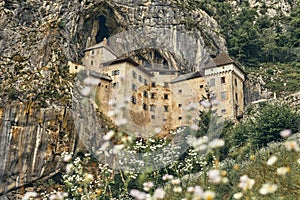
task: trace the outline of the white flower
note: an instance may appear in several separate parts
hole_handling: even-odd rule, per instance
[[[182,192],[182,188],[179,186],[177,186],[173,188],[173,191],[177,193],[181,193]]]
[[[58,192],[54,194],[52,194],[50,195],[49,200],[64,200],[66,196],[67,198],[68,196],[68,194],[66,193]]]
[[[271,166],[272,165],[277,161],[277,157],[275,156],[273,156],[269,158],[267,162],[267,165]]]
[[[220,173],[220,171],[218,170],[209,170],[208,173],[209,181],[213,183],[220,183],[222,179]]]
[[[85,174],[85,180],[84,178],[85,182],[89,183],[93,181],[94,179],[93,175],[91,174]]]
[[[89,96],[91,92],[92,88],[90,87],[86,87],[81,90],[80,91],[81,95],[87,97],[85,96]]]
[[[123,144],[119,145],[115,145],[113,148],[113,154],[118,154],[120,151],[121,150],[125,147],[124,146]]]
[[[285,130],[284,130],[280,132],[280,136],[284,138],[289,137],[291,134],[291,130],[287,129]]]
[[[296,141],[286,141],[285,145],[287,150],[290,151],[294,151],[298,152],[299,151],[299,147]]]
[[[180,183],[180,179],[173,179],[175,180],[171,180],[171,184],[176,185],[178,185]]]
[[[74,167],[74,165],[72,164],[67,164],[66,168],[66,172],[69,173],[71,173],[73,171]]]
[[[194,190],[193,199],[201,199],[204,195],[203,189],[199,186],[195,186]]]
[[[105,135],[103,137],[104,141],[105,139],[106,141],[111,139],[114,135],[115,134],[114,131],[110,130],[112,131],[110,131]]]
[[[153,182],[146,182],[144,183],[143,184],[143,188],[145,191],[149,191],[154,185]]]
[[[274,193],[277,189],[277,185],[275,184],[270,184],[266,183],[268,184],[262,184],[264,185],[260,188],[259,193],[263,195],[265,195],[269,193]]]
[[[153,195],[154,199],[163,199],[165,195],[165,191],[163,189],[159,188],[157,188],[154,193]]]
[[[208,190],[204,192],[204,200],[213,200],[214,199],[216,195],[215,192]]]
[[[83,82],[84,84],[91,85],[98,85],[100,82],[100,80],[95,78],[90,77],[86,78]]]
[[[172,175],[165,174],[162,178],[162,180],[167,181],[165,180],[170,180],[174,179],[174,176]]]
[[[143,200],[146,199],[147,196],[146,193],[140,191],[135,189],[131,189],[133,190],[130,190],[130,195],[134,197],[139,200]]]
[[[239,192],[240,193],[235,193],[233,196],[234,199],[240,199],[243,195],[243,193]]]
[[[72,155],[70,154],[68,154],[64,156],[63,161],[66,162],[70,162],[72,159]]]
[[[29,199],[34,198],[38,196],[39,195],[35,192],[26,192],[22,199],[23,200],[31,200]]]
[[[217,139],[215,139],[210,142],[209,142],[208,146],[212,148],[216,148],[223,147],[225,144],[224,140],[216,138]]]
[[[253,185],[254,185],[255,181],[254,179],[250,179],[247,175],[244,175],[240,177],[240,182],[238,186],[243,190],[245,191],[248,190],[252,189]]]
[[[290,168],[288,167],[281,167],[277,169],[277,174],[280,175],[284,175],[290,171]]]
[[[187,192],[194,192],[194,187],[188,187],[187,190]]]

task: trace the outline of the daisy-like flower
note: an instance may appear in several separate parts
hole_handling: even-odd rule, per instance
[[[111,139],[114,135],[115,134],[114,131],[110,130],[112,131],[110,131],[105,135],[103,137],[104,141],[105,139],[106,141]]]
[[[142,200],[146,199],[147,195],[147,194],[138,190],[134,189],[132,189],[131,191],[130,189],[130,194],[131,196],[136,198],[138,200]]]
[[[265,195],[270,193],[274,193],[277,189],[277,185],[276,184],[272,184],[266,183],[267,184],[262,184],[264,185],[260,188],[259,193],[263,195]]]
[[[161,188],[157,188],[154,193],[153,195],[154,199],[163,199],[165,195],[165,191]]]
[[[277,168],[277,174],[280,175],[286,175],[286,172],[287,174],[290,170],[290,168],[288,167],[279,167],[281,168]]]
[[[298,152],[300,149],[297,143],[298,142],[291,140],[293,141],[287,141],[285,144],[287,150],[289,151],[293,151]]]
[[[206,191],[205,191],[203,196],[204,198],[204,200],[213,200],[214,199],[216,195],[215,192],[211,191],[212,190],[208,190]]]
[[[169,180],[175,179],[174,178],[174,176],[172,175],[165,174],[162,178],[164,181]]]
[[[177,186],[173,188],[173,191],[177,193],[181,193],[182,192],[182,188],[179,186]]]
[[[72,164],[67,164],[66,168],[66,172],[69,173],[71,173],[73,171],[74,167],[74,165]]]
[[[176,185],[178,185],[180,183],[180,179],[173,179],[175,180],[171,180],[171,184]]]
[[[34,198],[38,196],[39,195],[35,192],[26,192],[22,199],[23,200],[31,200],[29,199]]]
[[[269,158],[267,162],[267,165],[271,166],[272,165],[277,161],[277,157],[275,156],[273,156]]]
[[[93,181],[94,179],[93,175],[91,174],[85,174],[85,179],[83,180],[87,183],[89,183]]]
[[[148,191],[147,192],[154,186],[154,183],[150,181],[151,182],[147,182],[143,183],[143,187],[144,191]]]
[[[244,191],[249,190],[251,190],[255,182],[255,180],[250,178],[246,175],[244,175],[240,177],[240,182],[238,186]]]
[[[243,195],[243,193],[239,192],[240,193],[235,193],[233,196],[234,199],[241,199]]]
[[[280,135],[281,137],[286,138],[290,136],[291,134],[291,130],[287,129],[282,131],[281,130]]]
[[[207,174],[208,174],[209,180],[211,182],[216,184],[221,182],[222,178],[220,174],[220,171],[218,170],[209,170]]]

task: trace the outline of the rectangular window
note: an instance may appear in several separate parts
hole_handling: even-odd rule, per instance
[[[151,87],[156,87],[156,82],[152,82],[151,85]]]
[[[136,91],[137,90],[137,86],[134,84],[132,84],[132,90]]]
[[[181,116],[177,119],[181,120],[183,118]]]
[[[178,104],[178,107],[182,107],[182,104]]]
[[[163,121],[167,121],[167,119],[163,119]]]
[[[237,87],[237,79],[235,77],[235,84]]]
[[[215,79],[213,77],[211,80],[210,78],[209,86],[215,86]]]
[[[114,87],[118,87],[119,86],[119,82],[116,82],[112,83],[112,85],[113,89]]]
[[[155,115],[151,115],[151,119],[155,119]]]
[[[148,98],[148,92],[147,91],[143,91],[143,96],[147,98]]]
[[[114,70],[113,72],[112,70],[112,75],[119,75],[120,74],[120,70]]]
[[[131,102],[134,104],[136,104],[136,99],[133,95],[131,98]]]
[[[168,82],[164,82],[164,87],[167,87],[165,88],[169,87],[169,86]]]
[[[164,112],[168,112],[169,111],[169,107],[165,105],[164,108]]]
[[[155,111],[155,107],[156,109],[155,105],[151,104],[153,105],[150,105],[150,111]]]
[[[178,90],[178,93],[182,93],[182,90]]]
[[[168,99],[169,95],[168,97],[168,94],[164,94],[164,99]]]
[[[147,85],[148,85],[148,80],[146,79],[144,79],[144,84]]]
[[[147,104],[143,103],[143,109],[145,110],[149,109],[148,108]]]
[[[223,114],[227,113],[226,112],[226,109],[222,109],[221,112]]]
[[[224,100],[226,99],[226,91],[222,92],[221,93],[221,99]]]
[[[92,66],[93,64],[93,60],[92,59],[90,63],[91,63]]]
[[[236,101],[238,101],[238,94],[236,92],[235,95]]]
[[[91,55],[94,55],[95,53],[95,51],[93,49],[91,52]]]
[[[141,83],[142,81],[143,83],[143,79],[141,75],[140,76],[139,74],[138,79]]]
[[[221,77],[221,84],[225,84],[225,77]]]
[[[156,93],[151,93],[151,99],[157,98],[156,97]]]
[[[204,86],[204,85],[200,85],[200,89],[205,87]]]
[[[135,78],[136,80],[137,76],[137,75],[135,71],[132,71],[132,75],[134,79]]]
[[[76,71],[78,68],[78,66],[75,66]]]

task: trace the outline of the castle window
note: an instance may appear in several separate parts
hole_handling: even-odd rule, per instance
[[[178,119],[179,120],[181,120],[182,119],[181,115]]]
[[[155,115],[151,115],[151,119],[155,119]]]
[[[155,107],[156,109],[155,105],[151,104],[150,107],[150,111],[155,111]]]
[[[157,98],[156,97],[156,93],[151,93],[151,99]]]
[[[215,79],[213,77],[211,80],[210,78],[209,86],[215,86]]]
[[[148,92],[147,91],[143,91],[143,96],[147,98],[148,98]]]
[[[145,78],[144,80],[144,84],[147,85],[148,85],[148,82]]]
[[[152,82],[151,85],[151,87],[156,87],[156,82]]]
[[[76,71],[78,68],[78,66],[75,66]]]
[[[95,51],[93,49],[91,52],[91,55],[94,55],[95,53]]]
[[[222,109],[221,112],[223,114],[227,113],[226,112],[226,109]]]
[[[131,87],[132,89],[132,90],[136,91],[137,90],[137,86],[134,84],[133,83]]]
[[[169,95],[168,94],[164,94],[164,99],[168,99],[169,97]]]
[[[164,108],[164,112],[168,112],[169,110],[169,106],[166,106],[165,104]]]
[[[114,70],[113,72],[112,70],[112,75],[119,75],[120,74],[120,70]]]
[[[136,104],[136,99],[133,95],[131,98],[131,102],[134,104]]]
[[[178,93],[182,93],[182,90],[178,90]]]
[[[169,86],[168,82],[164,82],[164,87],[167,87],[165,88],[169,87]]]
[[[163,119],[163,121],[167,121],[167,119]]]
[[[236,92],[235,95],[236,101],[238,101],[238,94]]]
[[[140,82],[143,82],[143,79],[141,75],[139,75],[138,78]]]
[[[200,88],[203,88],[204,86],[205,85],[200,85]]]
[[[221,77],[221,84],[225,84],[225,77]]]
[[[221,99],[224,100],[226,99],[226,91],[222,91],[224,92],[221,92]]]
[[[145,110],[149,109],[148,108],[147,104],[143,103],[143,109]]]
[[[237,87],[237,79],[235,77],[235,84]]]
[[[182,104],[178,104],[178,107],[182,107]]]
[[[134,79],[135,78],[136,80],[137,76],[137,75],[135,71],[132,71],[132,75]]]
[[[113,89],[114,87],[118,87],[119,86],[119,82],[116,82],[112,83],[112,85]]]
[[[90,63],[92,66],[94,62],[93,61],[92,59]]]

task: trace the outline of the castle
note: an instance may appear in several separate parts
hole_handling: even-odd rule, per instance
[[[203,104],[200,103],[208,96],[206,88],[209,88],[210,94],[210,98],[213,102],[217,102],[214,106],[217,110],[217,114],[225,118],[229,118],[234,120],[242,114],[244,110],[244,83],[246,75],[245,71],[225,53],[221,53],[211,59],[211,61],[200,71],[185,74],[181,74],[178,70],[147,68],[142,67],[136,62],[130,58],[119,58],[104,41],[88,48],[84,50],[85,55],[82,61],[83,65],[69,62],[70,73],[75,73],[86,68],[94,72],[89,74],[100,79],[96,94],[96,102],[100,111],[108,115],[117,125],[121,126],[126,122],[125,131],[131,131],[139,134],[155,130],[160,131],[167,132],[178,127],[195,123],[193,120],[199,116],[199,110],[203,110]]]

